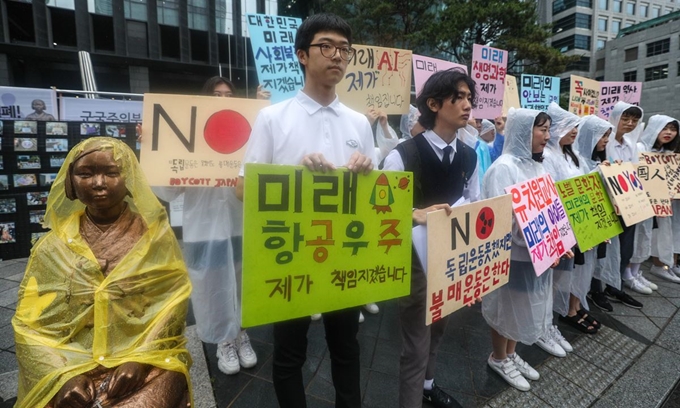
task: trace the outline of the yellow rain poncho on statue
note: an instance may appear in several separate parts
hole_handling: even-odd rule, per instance
[[[78,398],[87,402],[81,406],[152,407],[185,407],[191,405],[189,378],[190,355],[185,347],[184,327],[191,287],[178,244],[167,220],[167,214],[150,189],[131,150],[122,142],[108,138],[91,138],[75,146],[67,157],[52,187],[48,200],[44,226],[51,229],[33,248],[20,289],[16,314],[13,319],[19,372],[18,407],[57,407]],[[97,203],[118,202],[118,210],[110,223],[103,223],[95,215],[101,213]],[[111,183],[112,178],[120,181],[116,189],[94,185]],[[83,172],[87,165],[91,162],[92,174]]]

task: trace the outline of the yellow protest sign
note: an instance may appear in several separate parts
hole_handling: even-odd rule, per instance
[[[514,76],[506,75],[505,80],[504,100],[503,107],[503,111],[502,116],[507,117],[509,109],[512,108],[518,109],[522,106],[520,104],[519,93],[516,79]]]
[[[140,152],[140,163],[150,184],[156,186],[235,187],[252,126],[259,110],[268,105],[268,101],[235,98],[220,98],[204,96],[145,94],[143,108],[143,139]]]
[[[427,265],[427,296],[426,325],[431,324],[507,283],[509,277],[512,219],[512,200],[510,195],[501,196],[453,208],[451,214],[447,216],[445,211],[430,212],[427,216],[427,242],[428,246]]]
[[[631,226],[654,216],[654,212],[651,205],[643,185],[638,176],[636,164],[625,162],[624,163],[610,166],[597,166],[600,172],[608,194],[618,213],[623,219],[626,226]]]
[[[597,115],[599,111],[600,82],[579,76],[571,75],[570,79],[569,111],[579,116]]]
[[[326,312],[407,295],[410,291],[411,271],[411,246],[412,188],[411,173],[374,171],[367,175],[358,175],[342,168],[330,173],[312,172],[303,167],[248,163],[245,169],[244,231],[242,306],[242,326],[248,327]]]
[[[352,45],[356,50],[356,54],[348,66],[343,80],[337,85],[336,89],[340,102],[361,113],[365,112],[370,108],[379,109],[388,114],[403,114],[409,112],[412,66],[412,51],[406,50],[363,45]]]

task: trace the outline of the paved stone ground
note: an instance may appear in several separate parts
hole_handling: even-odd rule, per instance
[[[612,314],[594,313],[605,326],[596,336],[582,335],[567,326],[560,325],[561,332],[574,344],[575,352],[563,359],[554,358],[536,347],[518,346],[518,353],[541,373],[541,381],[533,382],[531,392],[521,393],[509,387],[484,364],[491,350],[489,330],[482,318],[479,306],[459,311],[451,317],[438,359],[437,383],[466,407],[680,407],[680,313],[680,285],[661,281],[652,276],[646,275],[661,287],[651,296],[636,296],[645,306],[640,310],[631,309],[618,304]],[[200,344],[191,325],[187,331],[195,366],[192,371],[197,407],[251,407],[264,408],[277,406],[271,380],[273,351],[271,325],[248,329],[259,360],[254,368],[242,370],[238,375],[226,376],[217,370],[216,346],[208,344]],[[360,327],[359,339],[361,347],[361,379],[364,407],[396,407],[400,340],[396,301],[380,303],[381,311],[376,315],[365,314],[366,320]],[[16,393],[16,365],[13,336],[10,320],[16,306],[16,292],[26,263],[26,259],[0,262],[0,408],[11,407]],[[308,359],[303,371],[309,407],[333,407],[334,395],[330,374],[330,363],[322,322],[312,322],[309,333]],[[188,325],[194,324],[190,315]]]

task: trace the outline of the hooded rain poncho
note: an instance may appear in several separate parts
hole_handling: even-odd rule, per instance
[[[614,147],[619,143],[615,139],[616,132],[623,113],[628,109],[634,107],[639,108],[642,113],[642,115],[635,129],[623,136],[631,147],[632,151],[632,163],[638,163],[638,155],[636,145],[637,142],[643,127],[644,110],[641,107],[621,101],[616,103],[611,112],[609,117],[609,121],[613,127],[612,133],[609,142],[606,147],[607,157],[609,160],[614,161],[619,158],[619,154],[617,152],[618,148]]]

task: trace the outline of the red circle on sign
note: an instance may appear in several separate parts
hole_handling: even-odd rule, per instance
[[[621,188],[622,188],[624,192],[628,192],[628,184],[625,177],[621,174],[620,173],[617,177],[618,180]]]
[[[239,113],[231,110],[221,110],[210,116],[206,123],[204,130],[204,138],[209,147],[218,153],[229,154],[236,152],[243,147],[249,138],[251,130],[251,126],[245,117]]]
[[[489,237],[493,231],[495,223],[495,215],[493,211],[490,207],[483,207],[480,211],[477,217],[476,226],[476,234],[479,239],[483,240]]]

